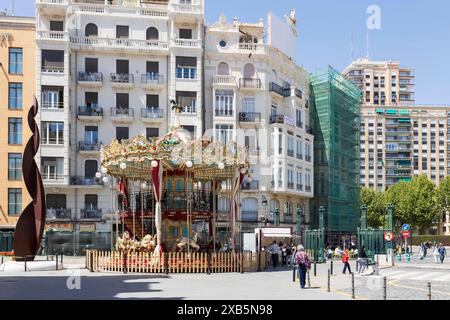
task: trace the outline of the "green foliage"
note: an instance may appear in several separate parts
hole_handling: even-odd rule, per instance
[[[428,235],[421,235],[419,236],[413,236],[410,241],[412,242],[412,245],[420,245],[421,243],[429,241],[438,243],[442,243],[446,246],[450,246],[450,236],[446,236]]]
[[[442,206],[449,205],[449,196],[450,184],[447,180],[443,187],[438,190],[432,181],[424,175],[413,177],[412,182],[401,182],[394,185],[384,192],[378,192],[371,190],[361,189],[361,203],[368,204],[368,222],[372,228],[380,225],[377,216],[384,214],[388,202],[394,204],[394,225],[409,223],[412,227],[417,229],[421,232],[424,232],[431,227],[435,218],[440,215]]]
[[[450,176],[448,176],[443,180],[441,181],[439,187],[437,191],[437,204],[439,207],[441,213],[443,213],[446,211],[450,211]]]
[[[382,227],[384,224],[384,220],[386,212],[386,205],[385,197],[384,193],[378,192],[372,189],[368,188],[362,188],[360,192],[360,204],[367,204],[367,224],[369,227],[376,228]]]

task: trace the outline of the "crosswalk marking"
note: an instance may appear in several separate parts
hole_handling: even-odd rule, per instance
[[[387,278],[399,280],[412,280],[435,281],[450,281],[450,272],[430,271],[426,270],[420,271],[415,271],[395,270],[389,271],[391,270],[384,270],[381,272],[381,276],[386,276]]]

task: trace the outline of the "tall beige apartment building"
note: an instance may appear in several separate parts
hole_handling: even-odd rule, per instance
[[[385,61],[371,61],[360,59],[349,65],[343,72],[345,76],[359,86],[363,92],[360,125],[360,182],[361,186],[381,191],[401,181],[410,181],[414,175],[426,174],[437,186],[450,172],[450,106],[415,105],[414,96],[414,70],[407,68],[401,67],[399,62]],[[448,213],[437,231],[441,233],[450,234],[450,227]]]

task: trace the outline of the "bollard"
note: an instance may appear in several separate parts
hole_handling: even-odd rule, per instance
[[[308,281],[308,287],[311,287],[310,277],[310,273],[308,269],[307,273],[308,279],[307,277]]]
[[[354,278],[354,274],[353,272],[351,273],[352,277],[352,299],[355,299],[355,285]]]
[[[317,274],[317,264],[315,260],[314,262],[314,276],[318,275]]]
[[[327,292],[330,292],[330,283],[331,273],[329,268],[328,270],[328,275],[327,288]]]
[[[27,260],[25,256],[24,263],[25,273],[27,270]]]
[[[58,270],[58,253],[56,256],[56,270]]]
[[[331,275],[333,275],[333,263],[332,259],[330,263]]]
[[[357,273],[359,270],[359,265],[358,258],[356,258],[356,266],[355,269]]]
[[[5,263],[4,262],[4,258],[5,257],[1,256],[1,264]]]
[[[123,255],[123,273],[125,273],[126,275],[127,271],[127,253],[126,253],[124,254]]]
[[[387,290],[386,277],[383,277],[383,300],[387,300]]]
[[[211,253],[208,253],[207,258],[207,274],[210,275],[211,273]]]
[[[431,282],[428,282],[428,300],[432,300],[431,289]]]
[[[61,258],[61,264],[63,264],[63,257],[64,255],[62,253]]]

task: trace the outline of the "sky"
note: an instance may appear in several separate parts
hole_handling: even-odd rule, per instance
[[[236,16],[240,21],[251,22],[258,22],[261,17],[267,22],[267,13],[271,11],[280,17],[290,13],[291,9],[296,8],[299,33],[297,44],[297,62],[311,72],[315,71],[329,64],[341,71],[352,61],[352,41],[353,43],[353,58],[365,57],[367,33],[369,33],[369,57],[373,60],[399,60],[402,66],[415,69],[415,94],[416,104],[443,105],[450,105],[450,1],[445,0],[273,0],[205,0],[206,23],[210,24],[217,21],[222,12],[230,22]],[[381,29],[368,31],[366,22],[369,16],[366,9],[373,4],[380,7]],[[34,16],[34,0],[15,0],[15,14],[21,16]],[[0,10],[8,9],[11,13],[13,0],[0,0]]]

